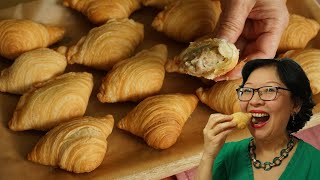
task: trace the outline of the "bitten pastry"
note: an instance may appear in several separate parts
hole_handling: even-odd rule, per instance
[[[155,7],[160,9],[164,9],[165,7],[166,6],[173,2],[178,1],[176,0],[141,0],[141,1],[144,6],[148,6]]]
[[[290,15],[289,23],[287,27],[283,33],[278,48],[278,52],[283,52],[289,50],[296,49],[305,48],[308,42],[316,36],[319,31],[320,27],[320,24],[316,21],[312,19],[306,18],[302,16],[294,14]]]
[[[237,112],[233,114],[232,113],[233,118],[232,122],[233,121],[237,123],[237,128],[240,129],[244,129],[247,125],[250,120],[251,120],[252,116],[252,114],[251,113]]]
[[[225,114],[230,114],[241,111],[237,95],[236,90],[242,82],[242,78],[237,80],[223,81],[215,83],[210,89],[205,89],[201,88],[197,89],[196,93],[199,98],[201,102],[207,105],[212,109],[218,112]]]
[[[148,145],[156,149],[165,149],[170,147],[174,144],[181,133],[183,127],[188,118],[196,107],[198,102],[198,98],[194,95],[190,94],[165,94],[161,95],[153,96],[147,98],[138,104],[132,111],[127,114],[127,116],[120,120],[117,125],[118,128],[128,131],[135,135],[143,138]]]
[[[64,37],[65,29],[61,27],[44,25],[39,23],[34,22],[30,20],[22,19],[9,19],[7,20],[0,20],[0,55],[4,57],[12,60],[14,59],[23,53],[31,50],[43,47],[47,47],[62,39]]]
[[[39,49],[33,50],[25,53],[19,56],[10,67],[1,71],[0,80],[0,92],[7,92],[15,94],[22,94],[26,92],[32,85],[32,84],[44,81],[63,73],[67,65],[66,57],[53,50],[46,48],[41,48]]]
[[[239,51],[234,44],[230,43],[223,39],[213,38],[215,39],[208,39],[194,42],[190,43],[189,47],[184,50],[177,56],[173,60],[169,60],[166,65],[166,72],[177,72],[187,74],[198,77],[203,77],[207,79],[213,79],[220,76],[225,74],[233,69],[237,65],[239,58]]]
[[[219,1],[203,0],[178,0],[168,5],[162,12],[161,12],[156,16],[152,23],[152,27],[158,31],[163,32],[169,37],[181,42],[190,42],[195,40],[195,39],[213,31],[214,30],[218,20],[221,12],[220,3]]]
[[[45,165],[56,166],[60,167],[62,169],[73,172],[78,173],[90,172],[97,168],[103,161],[107,148],[107,138],[111,133],[113,128],[114,122],[112,115],[108,115],[104,117],[82,117],[70,120],[69,122],[65,122],[60,124],[56,127],[49,131],[46,135],[42,137],[33,149],[27,156],[28,160]]]
[[[48,130],[60,123],[71,119],[72,118],[83,116],[87,108],[88,102],[93,86],[93,78],[92,74],[84,72],[69,72],[71,73],[64,74],[44,82],[36,84],[34,88],[22,95],[17,105],[12,118],[9,122],[9,129],[16,131],[20,131],[32,129],[41,130]]]
[[[159,92],[162,86],[165,75],[165,71],[164,66],[167,60],[168,51],[166,45],[160,44],[146,50],[140,52],[133,57],[118,63],[108,73],[105,78],[104,78],[100,87],[100,91],[97,96],[100,102],[105,102],[112,103],[116,102],[131,101],[137,101],[149,96],[153,95]]]
[[[95,24],[103,24],[109,20],[110,19],[124,18],[128,18],[130,15],[132,13],[141,7],[139,0],[64,0],[63,3],[64,6],[69,7],[78,11],[82,13],[86,16],[87,16],[90,21]]]
[[[280,56],[283,58],[288,58],[292,59],[301,65],[301,66],[305,72],[310,82],[311,89],[313,94],[317,94],[320,93],[320,49],[309,48],[311,49],[306,49],[292,50],[288,51],[282,55]]]
[[[143,24],[134,21],[129,19],[112,19],[105,24],[99,27],[94,28],[90,30],[87,36],[82,37],[76,45],[69,48],[66,55],[69,64],[73,64],[75,63],[104,70],[108,70],[112,68],[112,66],[118,62],[131,56],[139,43],[141,43],[144,37],[144,29]]]

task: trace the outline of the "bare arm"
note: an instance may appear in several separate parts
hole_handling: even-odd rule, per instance
[[[212,170],[214,162],[214,160],[218,154],[222,147],[225,142],[227,135],[232,132],[235,128],[236,127],[236,123],[232,121],[230,121],[234,118],[230,115],[214,114],[212,114],[209,118],[208,122],[203,131],[204,137],[204,149],[200,164],[197,170],[196,178],[194,179],[199,180],[211,180],[212,178]]]

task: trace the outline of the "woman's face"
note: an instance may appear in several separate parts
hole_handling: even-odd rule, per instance
[[[288,123],[290,115],[293,111],[294,104],[290,96],[290,91],[279,89],[277,95],[275,99],[271,101],[267,101],[261,100],[256,90],[251,100],[246,102],[240,101],[241,110],[245,112],[250,112],[253,116],[252,120],[249,124],[248,127],[252,135],[257,139],[271,140],[280,136],[286,134],[286,127]],[[259,88],[265,86],[274,86],[278,87],[287,88],[281,81],[279,78],[275,67],[263,67],[255,70],[251,73],[247,81],[244,85],[244,87],[255,88]]]

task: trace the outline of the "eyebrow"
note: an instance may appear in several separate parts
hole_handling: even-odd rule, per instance
[[[278,83],[280,82],[272,81],[268,81],[265,83],[274,83],[279,85],[282,86],[283,84]],[[249,83],[251,82],[243,84],[245,85],[249,84],[249,85],[254,83]]]

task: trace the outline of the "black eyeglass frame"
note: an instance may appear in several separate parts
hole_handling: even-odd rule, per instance
[[[292,90],[286,88],[275,86],[261,86],[263,87],[255,88],[240,87],[236,89],[238,98],[240,101],[247,102],[251,100],[253,97],[256,90],[258,93],[259,98],[264,101],[274,101],[272,100],[276,99],[278,92],[279,89],[290,91]],[[265,100],[261,98],[261,96],[259,92],[261,91],[258,91],[262,88],[265,88],[268,87],[276,88],[276,94],[273,99],[269,100]],[[243,88],[252,89],[253,91],[251,98],[248,100],[241,100],[239,96],[239,90]]]

